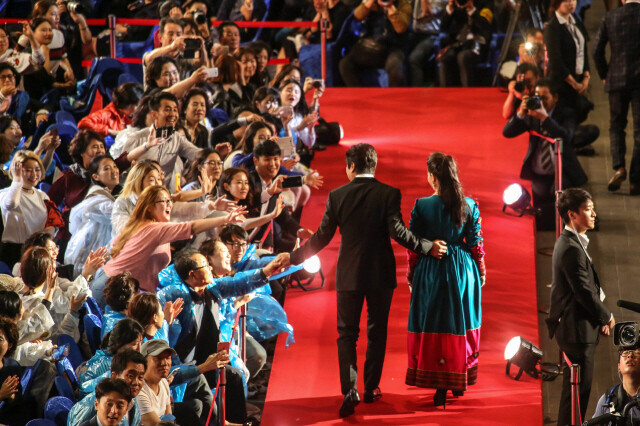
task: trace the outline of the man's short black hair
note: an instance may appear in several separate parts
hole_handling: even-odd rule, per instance
[[[377,153],[375,149],[371,144],[361,143],[351,146],[346,153],[346,160],[348,168],[353,164],[355,164],[355,173],[358,174],[365,174],[363,173],[371,174],[375,173],[377,162]]]
[[[19,294],[14,291],[8,290],[0,290],[0,316],[3,316],[12,319],[16,318],[20,313],[22,304]]]
[[[15,86],[18,87],[20,82],[20,78],[21,76],[11,64],[7,62],[1,62],[0,65],[0,72],[1,72],[8,69],[13,73],[15,81]]]
[[[159,23],[159,34],[163,34],[164,32],[165,26],[168,24],[174,24],[179,26],[183,29],[183,23],[180,19],[176,18],[168,17],[169,16],[162,18]],[[175,6],[178,7],[180,6]]]
[[[123,373],[129,363],[140,364],[144,366],[145,372],[147,368],[147,358],[137,351],[133,349],[126,349],[121,351],[120,351],[113,356],[111,363],[111,372],[118,375]]]
[[[169,92],[164,91],[160,91],[153,96],[150,101],[150,106],[151,110],[156,111],[160,110],[161,102],[162,100],[166,100],[173,101],[178,106],[178,100],[175,95]]]
[[[558,200],[558,210],[563,220],[568,225],[570,221],[568,213],[571,211],[578,213],[582,205],[586,202],[593,199],[589,192],[581,188],[568,188],[563,191]]]
[[[281,150],[278,144],[274,141],[269,139],[256,145],[253,150],[254,158],[277,156],[281,156]]]
[[[527,72],[531,71],[536,77],[536,78],[540,76],[540,68],[536,65],[530,63],[524,62],[517,66],[516,75],[520,74],[524,74]]]
[[[248,234],[245,229],[238,225],[234,224],[228,224],[221,229],[218,236],[220,240],[225,243],[232,243],[234,236],[244,241],[248,241]]]
[[[179,277],[185,282],[189,277],[189,272],[197,268],[198,266],[197,262],[192,258],[196,254],[200,254],[199,250],[191,249],[182,249],[176,256],[174,260],[174,267]]]
[[[558,93],[557,86],[548,78],[543,78],[539,80],[538,80],[535,86],[536,88],[539,87],[544,87],[548,88],[552,96],[556,96]]]
[[[218,34],[221,35],[226,27],[232,26],[235,27],[240,31],[240,28],[235,22],[231,21],[223,21],[218,27]]]
[[[95,392],[96,400],[98,401],[104,396],[112,392],[116,392],[120,394],[127,402],[131,402],[132,398],[130,387],[124,380],[120,379],[104,378],[106,379],[101,380],[97,386]]]

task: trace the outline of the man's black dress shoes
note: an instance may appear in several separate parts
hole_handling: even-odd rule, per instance
[[[340,417],[343,418],[348,416],[354,414],[355,410],[355,406],[359,405],[360,397],[356,389],[351,389],[345,396],[342,404],[340,408],[339,413]]]
[[[365,391],[364,396],[364,402],[367,403],[372,403],[378,400],[383,396],[379,387],[377,387],[377,388],[371,391]]]

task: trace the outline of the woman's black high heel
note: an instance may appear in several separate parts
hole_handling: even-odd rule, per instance
[[[445,389],[437,389],[436,393],[435,393],[433,398],[434,402],[434,406],[441,406],[446,407],[446,398],[447,390]]]
[[[464,395],[464,391],[462,390],[452,390],[452,392],[453,396],[458,397],[462,397]]]

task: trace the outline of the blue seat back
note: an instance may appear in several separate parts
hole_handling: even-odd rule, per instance
[[[20,381],[21,383],[23,396],[24,395],[30,394],[33,384],[35,377],[35,373],[38,369],[43,360],[38,360],[33,366],[25,368]]]
[[[35,419],[30,421],[25,425],[28,426],[57,426],[55,422],[51,420],[47,419]]]
[[[55,120],[57,124],[62,124],[76,127],[77,129],[77,122],[75,118],[72,114],[67,111],[63,110],[58,110],[55,114]]]
[[[137,83],[141,83],[136,76],[127,72],[124,72],[118,76],[118,86],[119,86],[125,83],[132,82]]]
[[[12,275],[12,271],[9,267],[4,261],[0,261],[0,274],[3,274]]]
[[[57,343],[58,347],[67,344],[69,347],[69,353],[67,356],[68,361],[70,362],[74,370],[84,362],[84,359],[80,350],[80,349],[74,339],[70,336],[66,334],[60,334],[57,339]]]
[[[100,339],[102,324],[101,320],[96,315],[90,314],[84,315],[84,324],[85,330],[90,347],[94,354],[98,348],[100,344]]]
[[[78,381],[73,366],[67,357],[64,357],[56,362],[56,368],[58,372],[58,375],[62,377],[66,377],[69,381],[73,389],[76,389],[78,385]]]
[[[230,119],[226,111],[222,109],[216,108],[211,108],[208,112],[207,116],[214,124],[219,125],[228,122]]]
[[[103,313],[99,306],[97,301],[93,298],[91,297],[87,297],[85,303],[87,307],[88,311],[88,313],[92,314],[96,316],[102,321]]]
[[[60,426],[64,426],[67,424],[67,420],[69,412],[73,406],[74,402],[67,397],[59,396],[51,398],[46,402],[45,407],[44,414],[46,419],[54,421],[56,425]]]
[[[60,376],[56,376],[54,380],[54,384],[59,395],[65,397],[69,399],[75,403],[76,399],[75,395],[71,386],[65,377]]]

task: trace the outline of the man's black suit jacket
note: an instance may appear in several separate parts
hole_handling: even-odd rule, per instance
[[[86,421],[81,424],[80,426],[98,426],[97,415],[95,416],[89,420]]]
[[[319,251],[329,243],[339,226],[341,234],[341,243],[338,257],[336,287],[337,291],[354,291],[359,290],[393,288],[397,287],[395,258],[390,241],[390,237],[405,247],[426,256],[433,245],[430,241],[416,237],[403,224],[400,209],[401,195],[399,190],[369,177],[356,177],[349,183],[330,192],[321,224],[315,234],[302,246],[291,253],[291,263],[298,264]]]
[[[600,284],[592,263],[581,245],[576,234],[565,229],[556,242],[552,260],[553,271],[550,312],[546,321],[551,339],[556,334],[556,339],[560,342],[568,344],[585,343],[597,343],[599,335],[599,328],[610,322],[611,312],[600,299]]]
[[[602,21],[597,38],[594,54],[595,65],[601,78],[605,80],[605,92],[640,88],[640,3],[626,3],[624,6],[607,12]],[[606,62],[605,49],[608,42],[611,50],[610,63]]]
[[[549,58],[548,67],[548,76],[558,87],[561,91],[574,90],[565,82],[565,78],[571,75],[575,78],[579,77],[575,73],[577,53],[577,49],[573,38],[566,25],[560,24],[555,14],[548,23],[544,32],[544,39]],[[587,47],[588,36],[585,27],[580,19],[574,17],[576,22],[576,26],[582,35],[585,41],[584,62],[583,71],[590,71],[588,58]]]
[[[574,152],[571,144],[576,123],[575,116],[570,108],[563,108],[561,104],[557,104],[547,119],[543,122],[528,115],[521,119],[516,113],[505,125],[503,129],[503,137],[514,138],[530,130],[552,138],[562,138],[564,142],[562,154],[563,166],[563,188],[569,187],[580,186],[586,183],[588,178],[581,166]],[[533,169],[533,156],[539,144],[544,143],[544,139],[530,133],[528,150],[523,161],[520,178],[532,181],[535,176]]]

